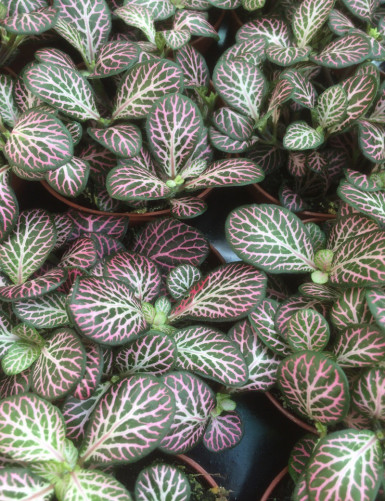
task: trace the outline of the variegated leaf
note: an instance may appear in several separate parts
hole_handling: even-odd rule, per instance
[[[206,202],[196,197],[184,197],[170,200],[170,213],[174,216],[179,219],[190,219],[201,215],[207,210],[207,206]]]
[[[159,21],[164,20],[172,16],[175,12],[175,6],[168,0],[126,0],[125,3],[127,5],[135,5],[146,8],[150,11],[151,15],[154,20]],[[194,2],[199,4],[203,0],[198,0]],[[198,8],[195,5],[190,8]],[[190,0],[187,0],[188,4]],[[186,1],[184,2],[186,5]]]
[[[55,406],[33,394],[11,396],[2,400],[0,404],[0,452],[13,459],[28,462],[50,461],[59,462],[65,461],[63,450],[65,441],[65,427],[62,415]]]
[[[226,238],[234,252],[245,261],[267,271],[275,273],[281,271],[300,272],[311,271],[315,269],[313,248],[307,230],[301,221],[288,210],[274,205],[260,204],[259,206],[251,205],[236,209],[229,216],[226,223]]]
[[[248,318],[253,329],[256,333],[259,339],[273,352],[281,357],[287,357],[291,352],[291,350],[285,341],[278,333],[275,328],[274,322],[274,318],[280,304],[275,299],[264,299],[257,307],[254,311],[249,314]]]
[[[21,373],[14,376],[10,376],[4,377],[0,379],[0,398],[2,399],[14,395],[24,394],[28,392],[30,387],[29,378],[29,369]]]
[[[51,170],[44,175],[47,182],[55,191],[64,196],[74,198],[81,194],[84,190],[87,184],[88,178],[89,178],[90,168],[87,162],[80,158],[73,156],[70,161],[54,170]]]
[[[61,398],[72,390],[79,381],[83,374],[85,369],[86,355],[82,344],[75,332],[67,328],[63,328],[55,331],[47,341],[42,350],[40,355],[31,372],[31,386],[33,391],[47,400],[51,400]]]
[[[339,85],[335,85],[330,87],[319,96],[316,108],[318,122],[323,129],[339,123],[346,117],[348,106],[348,99],[345,90]]]
[[[114,14],[124,21],[127,25],[132,26],[141,30],[149,41],[153,44],[156,45],[155,37],[156,33],[154,22],[151,11],[147,8],[143,7],[139,5],[135,5],[125,4],[124,6],[119,8],[114,11]]]
[[[382,462],[382,451],[381,446],[374,432],[367,430],[342,430],[327,435],[318,442],[317,447],[308,464],[307,471],[307,486],[310,500],[343,499],[350,501],[357,499],[364,501],[371,501],[376,497],[377,491],[383,475]]]
[[[330,315],[331,321],[336,328],[340,331],[353,326],[357,327],[361,324],[367,323],[367,324],[375,322],[369,309],[369,304],[366,302],[365,297],[366,293],[364,288],[356,287],[345,289],[342,293],[336,300],[331,309]]]
[[[165,95],[178,92],[183,89],[183,75],[182,71],[178,65],[166,59],[158,61],[149,61],[137,64],[127,72],[118,90],[112,116],[112,120],[136,118],[145,118],[154,104],[157,100]]]
[[[64,253],[61,258],[61,260],[58,265],[58,267],[68,268],[73,267],[79,268],[83,270],[86,270],[90,268],[95,264],[96,264],[97,256],[96,250],[94,242],[91,238],[84,236],[76,239]]]
[[[21,13],[2,19],[2,26],[8,31],[17,35],[34,35],[42,33],[52,28],[57,20],[58,12],[56,7],[47,6],[30,12]]]
[[[56,268],[38,277],[27,281],[20,285],[12,285],[0,287],[0,298],[4,301],[11,302],[35,298],[56,290],[59,286],[63,284],[67,276],[64,270]]]
[[[366,298],[367,304],[378,325],[384,330],[385,324],[385,292],[381,289],[371,289],[366,292]]]
[[[17,341],[8,349],[1,361],[1,367],[5,374],[9,376],[18,374],[27,369],[38,359],[41,351],[41,347],[24,341]]]
[[[84,121],[89,119],[98,120],[101,118],[96,106],[92,88],[88,81],[78,71],[68,67],[58,66],[46,63],[43,63],[33,66],[24,73],[24,80],[28,89],[45,102],[58,109],[75,120]]]
[[[0,242],[2,242],[10,233],[16,224],[19,212],[18,201],[10,183],[10,171],[6,168],[0,169]]]
[[[74,233],[76,239],[81,233],[92,233],[103,234],[115,238],[120,239],[125,236],[128,226],[128,221],[125,217],[88,214],[77,211],[71,211],[68,213],[75,225]]]
[[[73,141],[74,146],[78,145],[81,139],[82,139],[83,131],[82,125],[79,122],[73,121],[66,123],[66,127],[68,131],[69,131]]]
[[[385,353],[385,336],[376,325],[363,324],[356,327],[350,327],[340,333],[336,343],[335,344],[333,350],[339,365],[344,368],[366,367],[377,364],[384,359]]]
[[[288,465],[289,473],[294,482],[297,483],[304,472],[306,472],[306,467],[308,463],[312,453],[317,443],[318,439],[315,435],[310,434],[306,434],[297,441],[291,451]]]
[[[354,186],[361,189],[363,191],[367,192],[372,192],[381,190],[382,186],[380,178],[376,174],[372,175],[368,175],[351,169],[345,169],[345,177],[348,182]]]
[[[214,112],[212,119],[215,126],[219,131],[238,141],[243,141],[249,139],[253,131],[253,122],[250,118],[238,113],[237,113],[230,108],[223,107]]]
[[[241,386],[246,383],[248,375],[247,366],[243,357],[238,348],[221,332],[208,327],[200,326],[180,328],[171,336],[177,346],[176,368],[180,370],[184,370],[195,373],[201,376],[229,386]]]
[[[133,238],[131,251],[139,253],[146,256],[157,264],[163,270],[168,272],[175,267],[182,264],[187,264],[196,266],[202,263],[208,254],[209,247],[206,238],[196,229],[184,223],[171,218],[166,218],[149,223]]]
[[[87,342],[85,345],[85,352],[86,356],[85,365],[85,371],[81,379],[73,392],[73,396],[81,400],[89,399],[93,394],[99,385],[103,371],[103,354],[100,346],[91,342]]]
[[[235,60],[239,60],[250,63],[254,65],[259,65],[265,58],[265,41],[263,37],[255,36],[250,37],[252,38],[247,38],[241,41],[237,42],[229,48],[218,58],[217,63],[218,64],[225,61]]]
[[[327,20],[330,12],[334,5],[335,0],[328,0],[324,2],[320,2],[317,0],[303,0],[297,9],[293,17],[292,28],[297,41],[298,47],[303,48],[309,45],[310,42],[315,35]]]
[[[373,367],[364,372],[360,376],[355,382],[352,389],[352,403],[355,409],[361,414],[375,420],[383,421],[385,418],[385,370],[382,368],[377,368]]]
[[[310,298],[317,299],[321,301],[327,301],[332,302],[338,299],[339,294],[337,290],[332,287],[322,284],[318,284],[310,282],[306,283],[300,285],[298,291],[303,295]]]
[[[138,301],[127,285],[115,279],[103,277],[95,278],[84,278],[76,279],[68,305],[70,314],[79,331],[85,336],[96,342],[111,345],[123,344],[139,335],[147,327]]]
[[[287,331],[287,341],[294,351],[308,350],[317,351],[322,351],[327,345],[329,340],[330,332],[329,326],[327,320],[319,313],[312,309],[302,309],[293,314],[289,321]]]
[[[142,138],[140,130],[137,126],[129,124],[119,124],[106,129],[90,128],[87,131],[90,136],[96,141],[116,155],[118,157],[127,158],[132,157],[138,154],[142,145]]]
[[[341,368],[334,362],[317,352],[303,351],[286,357],[278,369],[278,385],[284,396],[295,412],[300,415],[324,424],[332,424],[342,420],[348,412],[349,404],[349,392],[347,379]]]
[[[103,44],[107,41],[111,27],[111,18],[109,8],[104,0],[85,0],[80,3],[75,0],[58,0],[57,4],[59,11],[59,19],[60,23],[56,23],[55,29],[67,40],[79,50],[87,63],[91,64],[95,61],[97,53]],[[74,40],[70,35],[76,34]]]
[[[310,52],[310,47],[282,47],[281,45],[277,45],[269,44],[266,49],[266,56],[268,60],[280,66],[287,67],[296,64],[296,63],[308,60],[308,56]]]
[[[54,486],[48,481],[31,473],[29,469],[18,468],[14,467],[0,470],[0,498],[4,500],[25,501],[29,500],[44,501],[51,499],[54,492]]]
[[[239,388],[235,391],[268,391],[271,387],[275,385],[277,372],[280,361],[279,357],[269,349],[259,337],[256,330],[252,328],[247,320],[242,320],[235,325],[228,333],[229,337],[239,348],[246,362],[248,370],[248,380]],[[254,311],[250,316],[251,317],[254,315]]]
[[[240,442],[243,436],[243,425],[240,417],[237,412],[227,412],[227,413],[211,418],[205,431],[203,438],[203,444],[209,451],[216,452],[220,452],[235,446]]]
[[[73,154],[73,142],[70,134],[62,122],[53,115],[48,113],[44,113],[37,110],[31,110],[20,116],[7,141],[4,149],[4,153],[9,162],[13,165],[23,168],[28,172],[37,173],[46,171],[61,166],[70,160]]]
[[[361,151],[370,161],[377,163],[385,162],[385,142],[384,138],[385,132],[385,128],[379,124],[373,124],[368,121],[360,120],[358,125],[359,137],[359,143]]]
[[[30,210],[21,212],[14,232],[0,245],[0,267],[11,279],[14,284],[22,284],[42,265],[54,246],[56,241],[56,234],[54,224],[50,215],[44,209],[32,209]]]
[[[288,27],[285,22],[276,17],[264,18],[263,17],[246,23],[237,31],[236,38],[237,41],[247,40],[251,38],[258,38],[262,37],[265,41],[267,45],[274,44],[280,45],[284,47],[291,45],[290,35]]]
[[[189,501],[191,489],[187,476],[178,468],[165,464],[157,464],[141,470],[136,480],[135,487],[135,499],[138,501],[156,501],[160,499],[167,501]]]
[[[290,296],[283,301],[279,306],[276,312],[274,319],[275,327],[285,341],[287,338],[289,321],[293,314],[304,309],[313,309],[318,311],[325,317],[327,313],[327,309],[325,304],[316,299],[315,299],[297,295],[293,296]]]
[[[217,63],[214,71],[213,78],[214,85],[217,92],[226,103],[237,111],[257,121],[260,115],[260,108],[264,97],[266,93],[266,81],[264,75],[258,67],[242,61],[229,60]]]
[[[184,29],[178,29],[166,30],[161,32],[163,39],[164,37],[165,44],[173,50],[177,50],[185,46],[190,41],[191,37],[190,31],[187,27]]]
[[[162,450],[175,454],[183,453],[195,446],[203,435],[212,410],[215,408],[215,398],[211,388],[197,377],[187,372],[173,372],[162,377],[162,380],[167,387],[175,402],[175,409],[171,426],[166,436],[162,439],[161,446]]]
[[[188,296],[174,306],[169,317],[170,323],[183,319],[207,319],[211,321],[235,320],[243,317],[252,311],[263,298],[266,286],[266,276],[252,266],[241,263],[230,263],[216,269],[200,280],[190,290]]]
[[[184,88],[195,87],[208,87],[210,78],[209,70],[205,58],[192,46],[187,44],[175,52],[175,60],[180,66],[183,72],[184,80]]]
[[[175,342],[170,336],[157,331],[150,331],[136,340],[126,345],[118,351],[115,361],[116,368],[120,373],[128,375],[143,372],[158,376],[172,370],[175,364],[177,354]]]
[[[337,192],[339,196],[343,201],[347,202],[350,206],[373,219],[382,225],[385,223],[385,194],[383,191],[375,192],[365,192],[346,181],[342,181],[339,186]]]
[[[298,71],[288,71],[284,73],[284,78],[290,82],[293,88],[292,92],[291,97],[294,101],[304,107],[312,109],[315,105],[316,95],[316,91],[314,87],[307,77],[303,74]]]
[[[231,159],[219,160],[212,163],[204,172],[194,179],[187,181],[184,186],[186,190],[191,191],[207,188],[229,186],[242,186],[260,182],[264,179],[265,175],[261,167],[251,160],[244,158],[229,158]]]
[[[96,499],[102,495],[104,501],[134,501],[130,494],[124,486],[114,478],[108,474],[97,470],[88,470],[79,468],[71,473],[69,481],[65,484],[65,501],[83,501],[86,499]]]
[[[280,202],[283,207],[290,210],[293,213],[305,210],[309,207],[298,194],[287,185],[283,184],[280,188],[278,193]]]
[[[351,238],[338,247],[337,251],[334,256],[330,276],[330,280],[332,284],[340,284],[354,286],[367,286],[382,283],[385,279],[385,232],[378,230],[366,234],[360,238]]]
[[[324,136],[322,130],[315,129],[310,126],[304,121],[292,122],[287,128],[285,135],[283,139],[283,144],[286,149],[293,150],[303,150],[314,149],[320,146],[324,141]]]
[[[158,446],[168,431],[173,414],[173,399],[166,386],[158,381],[155,377],[139,375],[124,379],[110,387],[99,401],[94,410],[86,432],[85,438],[80,450],[81,461],[86,463],[90,462],[100,464],[122,462],[126,463],[136,461],[149,453]]]
[[[67,325],[69,321],[66,309],[66,302],[67,296],[61,292],[54,291],[39,298],[20,301],[16,301],[13,305],[14,311],[18,318],[28,325],[36,328],[45,329],[50,329]]]
[[[337,9],[334,9],[330,11],[328,23],[329,27],[333,33],[339,36],[343,36],[348,34],[349,30],[355,27],[353,23],[350,19]]]
[[[1,74],[0,77],[0,111],[1,117],[4,123],[12,128],[16,123],[18,118],[19,112],[15,102],[13,94],[14,90],[14,80],[8,75]]]
[[[139,56],[139,51],[137,45],[131,42],[123,40],[114,40],[108,42],[103,45],[98,53],[94,68],[88,77],[89,78],[103,78],[118,74],[131,68],[137,61]]]
[[[330,68],[345,68],[362,62],[368,58],[370,51],[370,45],[365,37],[357,33],[353,33],[342,37],[332,42],[324,48],[320,54],[311,58],[313,61],[322,66]]]
[[[370,233],[379,229],[378,224],[374,221],[365,216],[358,214],[353,214],[340,217],[333,225],[329,234],[327,248],[332,250],[334,252],[348,239],[354,236],[358,239],[362,238],[365,234]]]
[[[70,56],[61,50],[56,48],[44,48],[36,51],[34,55],[37,60],[42,63],[49,63],[53,64],[57,66],[69,67],[73,69],[77,69],[73,61]]]
[[[379,5],[379,0],[343,0],[344,4],[354,16],[358,17],[360,20],[364,20],[370,22],[374,13],[376,9]]]
[[[140,301],[150,302],[157,297],[160,291],[161,283],[161,276],[157,267],[154,262],[142,255],[136,253],[120,252],[107,261],[104,266],[104,275],[123,282],[129,287],[136,298]]]
[[[198,268],[194,266],[187,264],[178,266],[169,272],[167,278],[167,287],[169,292],[173,298],[177,300],[183,298],[187,294],[189,289],[199,280],[201,279],[201,274]]]

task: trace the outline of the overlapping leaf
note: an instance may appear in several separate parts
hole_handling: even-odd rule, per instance
[[[66,309],[66,294],[55,291],[38,298],[15,302],[13,306],[14,311],[19,318],[28,325],[38,328],[50,329],[66,325],[69,321]]]
[[[210,419],[210,420],[203,436],[203,443],[208,450],[214,452],[220,452],[226,449],[233,447],[239,443],[243,435],[243,425],[240,417],[237,412],[232,411]]]
[[[136,480],[135,487],[135,497],[137,501],[155,501],[158,499],[169,499],[169,501],[189,501],[190,497],[190,485],[187,477],[179,468],[165,464],[157,464],[146,468],[140,472]]]
[[[142,137],[139,128],[134,125],[128,124],[119,124],[105,129],[89,128],[88,132],[92,138],[111,151],[118,157],[128,158],[138,154],[142,145]]]
[[[334,0],[328,0],[324,2],[320,2],[317,0],[303,0],[297,9],[293,17],[292,28],[297,41],[298,46],[301,48],[306,47],[325,22],[327,21],[329,14],[334,5]]]
[[[344,368],[367,367],[380,362],[385,357],[385,337],[379,328],[374,324],[369,325],[364,324],[356,327],[350,327],[340,333],[336,343],[333,348],[333,350],[339,365]]]
[[[17,468],[12,468],[2,469],[0,473],[0,497],[3,499],[12,499],[16,501],[20,500],[35,499],[39,501],[45,501],[51,498],[55,488],[46,480],[31,473],[29,469]]]
[[[285,135],[283,139],[283,143],[285,148],[291,150],[303,150],[314,149],[320,146],[324,141],[324,136],[322,131],[315,129],[310,126],[304,121],[292,122],[287,128]]]
[[[138,60],[139,54],[138,48],[134,43],[124,40],[114,40],[108,42],[103,45],[98,53],[94,68],[92,72],[87,78],[103,78],[118,74],[129,69]]]
[[[90,168],[87,162],[80,158],[73,156],[70,161],[54,170],[51,170],[45,174],[45,178],[49,185],[56,191],[63,196],[72,198],[76,197],[82,193],[86,187],[90,172]]]
[[[343,291],[339,298],[338,297],[331,309],[331,320],[334,326],[340,331],[353,326],[358,326],[365,323],[373,323],[373,318],[369,310],[369,306],[365,299],[365,288],[354,287],[353,288],[349,288]]]

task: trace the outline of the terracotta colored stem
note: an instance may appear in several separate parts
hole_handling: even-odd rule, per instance
[[[176,455],[176,459],[177,458],[188,465],[202,476],[207,484],[208,484],[210,488],[216,488],[220,487],[218,485],[212,476],[200,465],[197,462],[185,455]]]
[[[279,483],[284,477],[288,472],[288,466],[285,466],[272,481],[267,489],[264,493],[260,501],[267,501],[274,490]]]
[[[289,419],[296,424],[305,430],[314,434],[318,434],[316,428],[304,422],[295,416],[283,407],[280,403],[271,393],[267,392],[266,391],[266,395],[268,398],[277,409]]]

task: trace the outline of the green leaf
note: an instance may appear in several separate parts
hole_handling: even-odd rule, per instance
[[[115,10],[114,14],[124,21],[128,25],[139,29],[143,32],[146,37],[152,44],[156,45],[156,32],[154,24],[154,20],[152,14],[150,10],[144,7],[137,5],[133,5],[127,4]]]
[[[39,346],[28,343],[29,342],[18,341],[11,346],[1,361],[1,365],[3,370],[6,375],[16,375],[30,367],[35,361],[39,356],[41,352],[41,348]]]
[[[48,481],[44,480],[40,477],[33,474],[27,469],[19,468],[5,468],[0,471],[0,499],[18,501],[27,501],[31,500],[38,501],[48,501],[51,499],[54,492],[54,487]]]
[[[329,14],[334,5],[335,0],[328,0],[320,2],[319,0],[304,0],[297,9],[293,17],[292,28],[297,41],[297,45],[301,48],[306,47],[325,22],[327,21]]]
[[[308,125],[305,121],[292,122],[287,128],[285,135],[283,139],[283,144],[286,149],[293,150],[303,150],[314,149],[321,145],[324,141],[324,136],[322,131],[317,130]]]
[[[135,485],[135,496],[138,501],[156,501],[161,499],[165,501],[189,501],[190,497],[190,485],[187,476],[181,470],[176,467],[165,464],[156,464],[142,470],[137,477]]]
[[[316,108],[316,111],[318,115],[318,122],[323,129],[339,123],[346,117],[348,105],[348,101],[346,91],[339,85],[335,85],[330,87],[319,96]]]

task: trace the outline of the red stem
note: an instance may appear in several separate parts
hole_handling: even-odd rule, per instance
[[[218,485],[212,476],[200,465],[195,461],[187,456],[182,454],[180,455],[176,455],[176,459],[177,458],[188,465],[194,470],[198,472],[204,479],[207,484],[208,484],[210,488],[216,488],[220,487]]]
[[[280,403],[271,393],[267,392],[265,394],[275,407],[289,419],[296,424],[305,430],[310,432],[314,434],[318,434],[316,428],[304,422],[295,416],[283,407]]]
[[[282,479],[288,472],[288,466],[285,466],[276,476],[270,484],[266,491],[264,493],[260,501],[268,501],[269,498],[272,493],[276,487]]]

